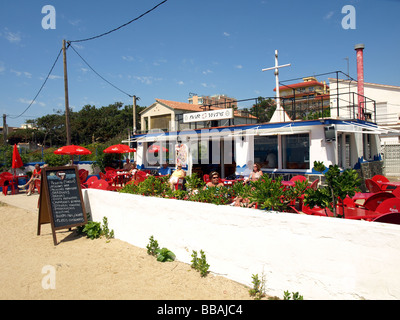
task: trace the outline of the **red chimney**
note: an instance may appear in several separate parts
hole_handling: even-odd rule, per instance
[[[365,120],[364,111],[365,111],[364,100],[364,76],[363,55],[363,51],[365,47],[364,44],[359,44],[355,45],[355,47],[356,52],[357,56],[357,70],[358,92],[358,119],[363,120]]]

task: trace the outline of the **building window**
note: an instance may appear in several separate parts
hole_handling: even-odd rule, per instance
[[[259,163],[262,168],[278,168],[278,139],[276,135],[272,136],[258,136],[254,137],[254,162]]]
[[[171,116],[169,113],[168,115],[152,116],[150,119],[151,130],[152,129],[158,129],[169,130],[171,120]]]
[[[286,135],[282,136],[282,169],[310,169],[309,156],[310,143],[309,140],[309,134],[300,134]]]

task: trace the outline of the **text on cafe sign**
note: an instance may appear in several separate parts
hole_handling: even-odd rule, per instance
[[[233,109],[231,108],[227,108],[229,109],[224,109],[209,111],[190,113],[184,114],[183,121],[185,123],[191,122],[206,121],[215,120],[232,119],[233,117]]]

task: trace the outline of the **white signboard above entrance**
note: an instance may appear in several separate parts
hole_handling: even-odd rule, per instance
[[[190,113],[184,114],[183,118],[183,122],[186,123],[192,122],[207,121],[215,120],[232,119],[233,117],[233,109],[231,108],[227,108],[229,109],[224,109],[209,111]]]

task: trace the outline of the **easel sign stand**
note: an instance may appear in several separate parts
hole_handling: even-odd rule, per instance
[[[67,166],[61,167],[43,168],[41,172],[41,183],[39,203],[38,228],[37,235],[40,235],[41,229],[41,225],[50,223],[51,225],[54,245],[57,245],[56,231],[84,225],[87,223],[87,217],[84,205],[80,184],[78,171],[76,166]]]

